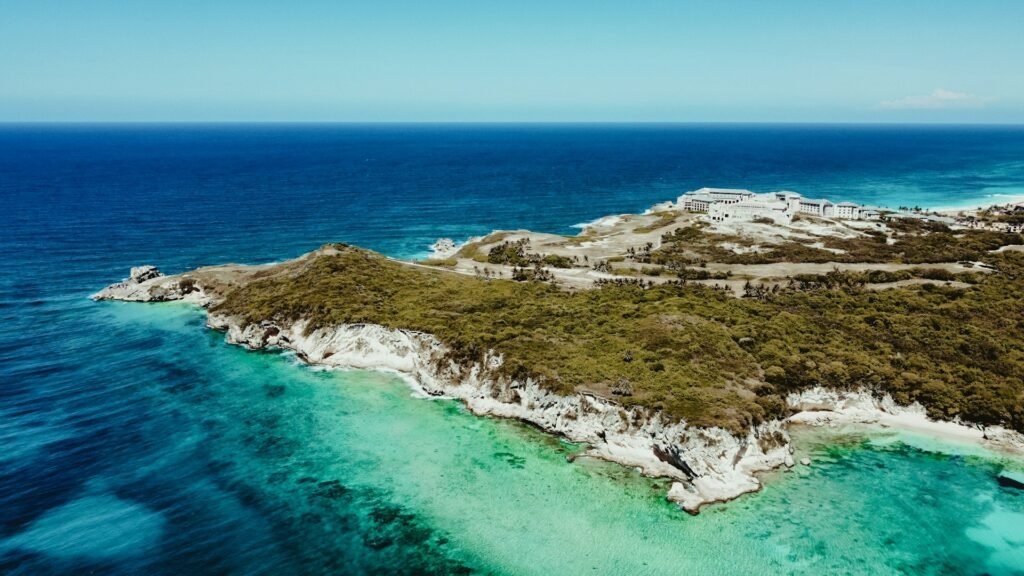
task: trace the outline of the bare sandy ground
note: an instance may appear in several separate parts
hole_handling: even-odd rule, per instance
[[[745,246],[728,242],[722,246],[738,253],[756,251],[772,245],[798,240],[822,246],[825,238],[854,238],[880,232],[888,234],[892,232],[884,223],[875,221],[850,221],[802,216],[788,225],[748,222],[709,222],[701,215],[677,210],[668,202],[640,214],[625,214],[606,216],[584,225],[578,235],[569,236],[520,230],[497,231],[481,238],[476,238],[437,257],[447,259],[448,265],[441,268],[460,274],[499,278],[511,278],[514,267],[488,263],[485,258],[489,250],[503,242],[528,241],[530,253],[561,256],[575,260],[572,268],[548,268],[558,283],[569,289],[587,289],[597,280],[627,277],[660,284],[675,279],[675,274],[645,275],[640,270],[651,267],[623,258],[630,250],[657,249],[662,246],[662,235],[704,221],[709,231],[743,238]],[[895,271],[924,267],[942,269],[953,273],[988,271],[983,268],[954,262],[923,265],[882,263],[810,263],[792,262],[746,265],[709,262],[705,267],[710,273],[730,273],[728,280],[700,280],[695,283],[730,287],[739,296],[746,282],[782,282],[798,274],[824,274],[833,270],[848,271],[884,270]],[[875,285],[874,289],[885,289],[939,281],[915,279],[907,281]],[[616,270],[633,269],[628,275],[618,275],[592,269],[597,262],[607,262]],[[966,288],[965,283],[950,284]]]
[[[642,213],[607,216],[583,225],[580,234],[570,236],[521,230],[498,231],[477,239],[438,257],[445,260],[443,264],[395,260],[408,265],[470,276],[509,279],[513,276],[513,266],[486,263],[486,255],[491,248],[503,242],[529,241],[529,252],[566,257],[575,262],[571,268],[547,268],[557,283],[570,290],[589,289],[599,280],[630,278],[656,284],[674,280],[675,275],[667,271],[660,275],[645,275],[640,271],[651,266],[637,263],[623,257],[631,250],[656,249],[662,245],[662,235],[706,220],[701,215],[669,209],[669,204]],[[746,282],[784,283],[793,276],[803,274],[823,274],[833,271],[904,270],[923,267],[942,269],[953,273],[990,271],[982,267],[954,262],[920,265],[884,263],[813,263],[787,262],[768,264],[727,264],[710,262],[705,265],[708,272],[730,274],[727,280],[699,280],[694,283],[729,287],[739,297]],[[708,230],[741,237],[749,244],[768,245],[800,239],[805,241],[830,237],[846,238],[865,235],[867,230],[889,232],[883,224],[876,222],[843,221],[803,216],[788,226],[748,222],[723,224],[711,223]],[[214,292],[223,292],[268,275],[287,274],[307,258],[331,252],[333,248],[328,246],[284,264],[250,265],[231,264],[201,268],[183,275],[199,279]],[[970,285],[920,279],[867,286],[872,289],[888,289],[927,283],[939,283],[965,288]],[[593,264],[606,261],[615,270],[633,269],[628,275],[593,270]],[[738,252],[752,248],[738,245],[732,248]],[[1007,250],[1024,250],[1023,245],[1003,248]]]

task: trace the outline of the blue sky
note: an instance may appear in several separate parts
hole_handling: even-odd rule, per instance
[[[607,121],[1024,122],[1024,0],[932,1],[823,0],[624,2],[477,2],[207,1],[0,0],[0,121]]]

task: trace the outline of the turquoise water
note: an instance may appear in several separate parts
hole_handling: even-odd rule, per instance
[[[994,477],[1007,463],[992,455],[906,435],[798,430],[798,445],[815,463],[769,476],[765,491],[690,517],[663,500],[667,486],[622,467],[568,455],[584,450],[517,423],[472,417],[457,402],[416,400],[402,381],[381,372],[316,372],[281,354],[244,352],[203,327],[203,313],[187,306],[93,303],[86,296],[144,262],[171,272],[218,262],[264,262],[289,258],[329,241],[349,241],[401,257],[422,252],[438,236],[462,238],[502,226],[571,233],[573,224],[611,213],[635,211],[699,185],[733,185],[764,189],[792,188],[834,198],[929,205],[971,203],[1024,188],[1024,131],[1018,128],[650,126],[644,127],[21,127],[0,127],[0,494],[0,573],[7,574],[674,574],[1024,574],[1024,492],[999,487]]]
[[[1000,463],[990,458],[951,456],[917,450],[895,438],[855,434],[836,436],[813,430],[796,431],[801,451],[813,459],[812,467],[771,475],[763,492],[689,517],[664,500],[665,484],[608,463],[581,458],[570,464],[565,457],[582,449],[516,423],[470,416],[457,402],[416,400],[405,383],[392,375],[360,371],[328,372],[305,368],[286,355],[247,352],[223,344],[221,337],[202,328],[201,312],[183,305],[137,305],[103,304],[100,323],[120,324],[163,341],[152,353],[201,379],[193,385],[168,388],[153,380],[141,391],[180,416],[187,446],[142,468],[95,479],[74,502],[85,502],[56,528],[31,525],[17,539],[20,546],[52,547],[46,540],[73,533],[82,515],[128,516],[100,533],[78,534],[77,559],[91,555],[144,568],[146,559],[174,538],[167,515],[130,497],[132,483],[159,470],[190,469],[195,451],[216,470],[214,487],[189,479],[189,491],[225,491],[234,497],[216,496],[217,506],[246,508],[245,532],[264,569],[334,571],[340,573],[383,571],[471,572],[513,574],[886,574],[1018,574],[1024,569],[1024,493],[998,487],[993,477]],[[106,545],[130,537],[130,550]],[[231,568],[248,572],[245,554]]]

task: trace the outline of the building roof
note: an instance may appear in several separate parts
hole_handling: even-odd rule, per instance
[[[788,206],[788,204],[777,199],[772,195],[757,195],[744,199],[734,205],[738,205],[742,206],[747,205],[764,205],[766,204],[782,206]]]
[[[859,207],[859,205],[855,203],[849,202],[841,202],[835,205],[837,206],[850,207]]]
[[[752,191],[744,189],[715,188],[711,187],[704,187],[695,191],[696,193],[711,194],[720,194],[737,195],[748,196],[754,194]]]
[[[705,201],[709,202],[713,200],[713,199],[710,195],[701,193],[693,192],[689,192],[683,195],[686,200],[697,201]]]
[[[807,204],[828,205],[832,205],[832,202],[825,199],[808,199],[804,198],[800,200],[802,204]]]

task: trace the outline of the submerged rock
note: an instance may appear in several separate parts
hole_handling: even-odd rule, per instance
[[[997,480],[1001,486],[1024,490],[1024,472],[1018,472],[1004,471],[998,475]]]

